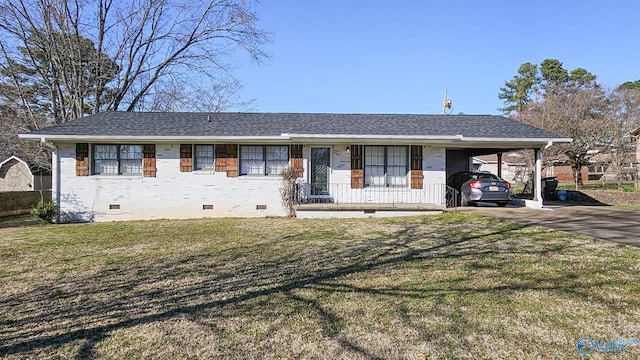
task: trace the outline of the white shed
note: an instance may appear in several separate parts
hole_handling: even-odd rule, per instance
[[[14,155],[0,162],[0,192],[21,191],[32,191],[47,190],[51,189],[51,175],[42,172],[34,173],[27,162]]]

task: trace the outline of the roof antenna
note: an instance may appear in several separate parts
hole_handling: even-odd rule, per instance
[[[443,114],[447,114],[447,110],[449,114],[452,112],[452,103],[450,99],[448,97],[448,91],[446,88],[445,91],[443,103]]]

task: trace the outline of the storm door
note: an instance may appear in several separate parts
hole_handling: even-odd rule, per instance
[[[329,196],[329,180],[330,158],[331,153],[329,147],[311,147],[311,157],[310,174],[311,196]]]

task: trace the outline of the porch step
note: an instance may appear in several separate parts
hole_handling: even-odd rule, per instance
[[[355,218],[378,217],[409,216],[441,214],[445,209],[445,206],[414,204],[342,204],[319,203],[315,204],[302,204],[297,207],[297,218]]]

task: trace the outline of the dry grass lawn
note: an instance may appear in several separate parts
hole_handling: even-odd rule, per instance
[[[43,226],[0,225],[0,355],[7,358],[192,359],[289,359],[580,358],[575,343],[582,337],[604,340],[640,338],[640,250],[584,237],[467,214],[449,213],[437,216],[363,220],[231,219],[210,219]],[[640,357],[640,345],[628,346],[626,357]],[[591,358],[606,358],[616,355],[593,352]]]

